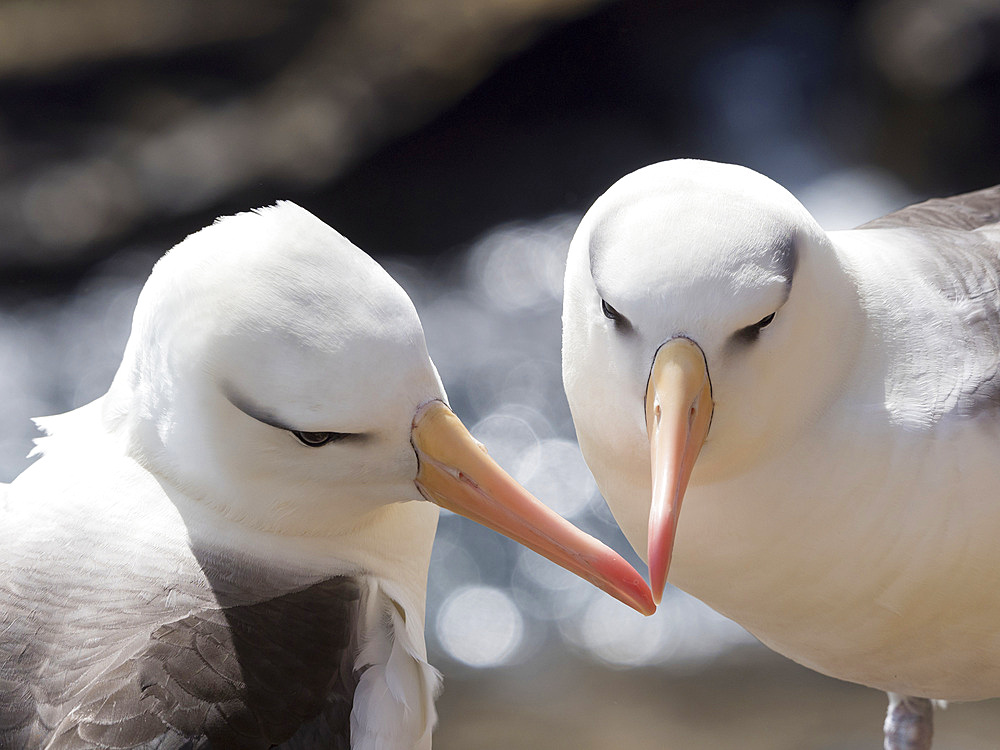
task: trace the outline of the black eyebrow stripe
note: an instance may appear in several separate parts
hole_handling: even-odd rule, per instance
[[[291,432],[296,431],[295,428],[284,423],[271,413],[258,407],[245,397],[237,392],[229,383],[223,385],[222,390],[227,400],[236,408],[248,416],[260,422],[279,429]]]
[[[227,400],[238,410],[257,421],[272,427],[289,432],[325,432],[336,437],[335,440],[349,439],[358,440],[367,438],[370,434],[363,432],[342,432],[330,430],[322,430],[318,431],[302,430],[284,423],[270,412],[255,405],[247,398],[241,394],[230,384],[226,383],[222,387],[222,391]]]

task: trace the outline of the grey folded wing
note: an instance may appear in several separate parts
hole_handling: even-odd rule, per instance
[[[301,748],[317,746],[348,749],[350,745],[350,717],[354,691],[360,675],[355,673],[356,631],[360,595],[356,581],[341,576],[257,604],[200,612],[159,627],[138,652],[103,673],[88,686],[74,708],[56,728],[48,747],[54,750],[141,748],[145,750],[201,750],[205,748]]]
[[[945,418],[996,417],[1000,403],[1000,231],[1000,185],[990,188],[912,205],[860,226],[858,230],[895,230],[892,242],[896,249],[885,267],[884,279],[876,296],[884,294],[895,310],[885,318],[900,317],[902,309],[909,311],[905,317],[912,330],[903,330],[896,322],[886,338],[906,349],[905,354],[890,359],[895,370],[886,378],[886,401],[898,419],[933,424]]]
[[[934,227],[946,229],[972,230],[1000,221],[1000,185],[946,198],[932,199],[909,206],[859,226],[858,229],[869,229],[911,227]]]

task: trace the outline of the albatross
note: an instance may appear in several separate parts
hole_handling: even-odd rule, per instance
[[[540,504],[498,467],[450,411],[411,300],[378,264],[308,211],[286,202],[223,219],[185,239],[158,262],[139,297],[122,362],[106,395],[70,413],[38,420],[48,436],[38,440],[39,459],[0,493],[0,746],[11,749],[130,748],[429,748],[439,676],[427,662],[423,633],[426,578],[439,505],[473,518],[529,546],[647,614],[654,608],[644,581],[623,559]]]
[[[581,221],[568,253],[563,314],[563,379],[582,451],[622,531],[649,565],[651,588],[658,602],[667,580],[739,623],[770,648],[821,673],[887,691],[890,701],[884,729],[886,748],[928,748],[932,737],[932,701],[967,701],[1000,696],[1000,222],[1000,186],[911,206],[851,230],[825,232],[788,190],[744,167],[693,160],[675,160],[650,165],[625,176],[599,197]]]

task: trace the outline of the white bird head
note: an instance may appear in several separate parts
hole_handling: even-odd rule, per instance
[[[234,522],[287,537],[343,537],[364,526],[372,514],[392,504],[429,500],[468,516],[522,542],[639,609],[652,607],[640,578],[618,555],[570,525],[529,495],[495,464],[444,404],[445,392],[427,351],[420,321],[408,296],[378,264],[326,224],[293,203],[283,204],[226,218],[188,237],[159,261],[140,295],[123,361],[103,405],[103,422],[131,456],[165,481]],[[414,537],[433,533],[433,520],[412,531]]]
[[[640,554],[646,549],[654,598],[659,599],[666,581],[681,504],[692,471],[696,482],[709,482],[737,473],[764,454],[780,450],[810,414],[823,406],[815,400],[829,389],[816,386],[838,376],[838,368],[818,353],[840,342],[844,321],[836,320],[836,295],[847,294],[846,287],[827,283],[834,262],[828,238],[804,208],[782,186],[743,167],[680,159],[647,166],[617,181],[587,212],[573,240],[567,263],[564,304],[563,378],[582,450],[619,523]],[[830,305],[811,305],[821,295]]]
[[[261,523],[347,525],[385,501],[419,499],[413,483],[417,461],[409,442],[409,420],[422,402],[443,397],[443,387],[428,357],[418,317],[408,297],[380,266],[332,229],[293,203],[280,203],[273,207],[225,218],[185,239],[159,261],[140,295],[123,361],[105,403],[105,421],[129,440],[132,455],[182,489]]]

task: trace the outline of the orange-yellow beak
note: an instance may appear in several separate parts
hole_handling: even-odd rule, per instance
[[[655,601],[660,602],[668,574],[681,504],[693,467],[709,431],[714,407],[706,359],[700,347],[689,339],[678,336],[661,345],[654,358],[646,391],[646,424],[650,442],[652,477],[652,497],[648,527],[647,553],[652,593]]]
[[[619,555],[602,543],[575,527],[532,496],[490,458],[481,444],[476,441],[450,409],[442,401],[431,401],[419,408],[414,416],[411,438],[419,463],[416,485],[426,499],[494,530],[522,544],[572,572],[645,615],[655,612],[652,596],[641,575]]]

